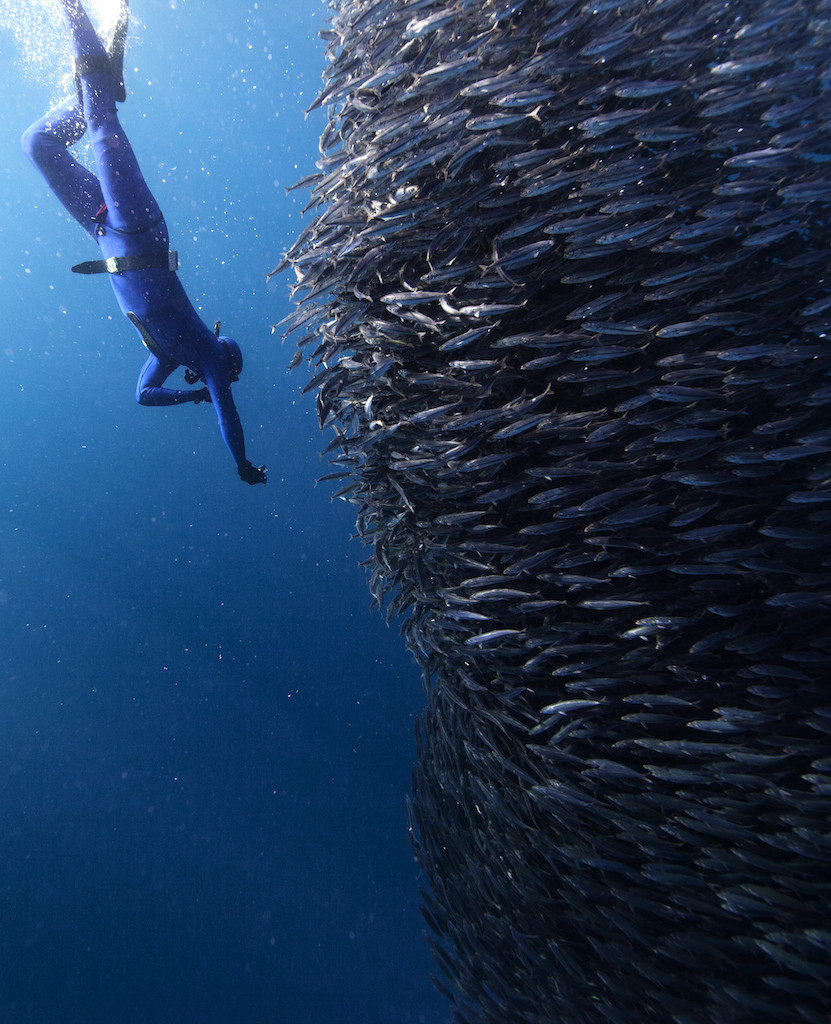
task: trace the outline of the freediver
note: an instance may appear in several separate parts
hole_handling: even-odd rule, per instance
[[[244,436],[230,386],[239,379],[243,363],[239,346],[232,339],[219,336],[219,323],[213,332],[200,319],[176,274],[177,256],[170,249],[168,231],[161,211],[147,185],[117,115],[116,100],[124,102],[123,59],[129,14],[128,0],[122,0],[111,44],[105,48],[79,0],[58,0],[72,41],[77,97],[71,97],[24,132],[22,147],[61,203],[97,242],[103,257],[71,268],[78,273],[107,273],[122,312],[130,319],[150,353],[138,379],[136,398],[141,405],[165,406],[212,401],[223,438],[234,459],[240,479],[249,484],[266,483],[266,468],[254,466],[245,456]],[[88,130],[98,171],[97,178],[68,152]],[[162,387],[169,376],[182,365],[189,385],[202,381],[205,386],[191,391]]]

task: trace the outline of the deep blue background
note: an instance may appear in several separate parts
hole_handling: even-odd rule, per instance
[[[428,979],[433,967],[422,937],[417,871],[407,842],[405,804],[414,749],[413,720],[424,702],[418,671],[396,632],[372,611],[351,509],[314,480],[327,470],[311,397],[299,397],[309,371],[286,372],[293,350],[269,330],[289,310],[288,275],[268,286],[265,277],[303,226],[304,193],[286,194],[284,187],[313,170],[322,118],[302,115],[320,86],[325,5],[314,0],[240,4],[219,0],[134,0],[123,123],[166,215],[186,288],[210,325],[216,319],[244,346],[246,369],[236,393],[251,459],[269,465],[269,485],[252,489],[239,482],[209,406],[144,410],[132,397],[144,352],[104,279],[72,276],[69,266],[96,255],[86,235],[64,214],[19,149],[20,132],[58,97],[57,74],[69,67],[56,12],[39,15],[55,24],[28,59],[8,20],[35,17],[29,0],[1,0],[6,29],[0,32],[0,311],[0,1023],[5,1024],[352,1024],[446,1021],[449,1013]]]

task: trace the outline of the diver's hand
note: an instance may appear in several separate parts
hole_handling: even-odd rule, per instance
[[[193,403],[198,404],[203,401],[212,402],[212,399],[208,388],[204,387],[193,393]]]
[[[251,485],[259,483],[266,483],[267,479],[266,466],[255,467],[250,461],[246,461],[239,464],[237,468],[240,479]]]

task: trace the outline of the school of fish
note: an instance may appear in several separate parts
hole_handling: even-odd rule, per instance
[[[327,29],[320,169],[298,184],[310,190],[310,222],[277,269],[294,272],[295,312],[276,328],[299,341],[295,365],[307,357],[338,494],[355,505],[374,597],[401,628],[423,671],[429,701],[419,726],[410,811],[414,847],[425,878],[423,907],[444,990],[463,1024],[828,1023],[831,1005],[831,0],[334,0]]]

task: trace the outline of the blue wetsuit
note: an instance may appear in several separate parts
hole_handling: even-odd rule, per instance
[[[140,374],[136,398],[143,405],[171,405],[209,400],[214,404],[223,438],[235,461],[240,477],[248,483],[266,482],[264,467],[255,467],[246,459],[243,432],[230,389],[242,366],[238,347],[228,339],[219,338],[204,324],[188,298],[176,273],[168,268],[169,238],[163,215],[145,181],[117,115],[113,79],[105,49],[78,0],[61,0],[74,49],[84,103],[69,99],[25,131],[22,146],[62,204],[99,244],[102,257],[138,257],[157,265],[108,274],[122,312],[130,318],[151,353]],[[188,367],[207,387],[196,390],[173,390],[162,385],[178,366]],[[76,161],[68,151],[88,130],[98,171],[98,178]]]

